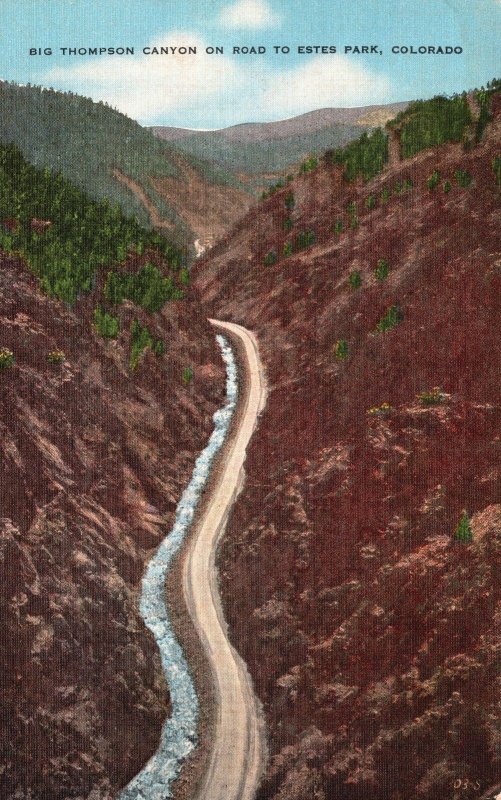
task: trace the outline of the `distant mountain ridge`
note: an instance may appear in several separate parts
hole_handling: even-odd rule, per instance
[[[189,157],[196,157],[209,162],[239,179],[246,175],[253,176],[254,188],[290,171],[294,172],[296,166],[311,154],[319,155],[327,150],[342,147],[360,136],[361,129],[369,130],[383,125],[407,107],[407,102],[383,106],[376,105],[357,108],[325,108],[280,121],[260,123],[246,123],[211,131],[204,131],[156,126],[150,129],[155,136],[183,152]]]
[[[150,128],[156,137],[172,142],[195,136],[204,136],[210,134],[229,142],[250,142],[285,138],[292,136],[315,132],[334,125],[356,125],[367,127],[382,124],[402,111],[408,106],[407,101],[393,104],[350,108],[325,108],[309,112],[290,118],[273,122],[258,123],[254,122],[237,124],[229,127],[208,131],[198,131],[193,129],[163,126],[154,126]]]

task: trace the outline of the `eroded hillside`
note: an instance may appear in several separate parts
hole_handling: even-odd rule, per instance
[[[493,121],[480,131],[480,142],[437,146],[389,167],[367,183],[343,181],[342,168],[329,160],[293,181],[249,213],[196,268],[196,286],[213,315],[240,323],[257,332],[270,386],[268,403],[246,462],[247,483],[233,513],[220,557],[222,587],[233,640],[247,662],[266,711],[272,756],[258,800],[362,800],[476,798],[499,780],[499,743],[495,726],[495,666],[499,651],[499,540],[501,535],[499,341],[501,270],[499,259],[499,95],[492,102]]]
[[[19,198],[19,218],[1,219],[2,246],[13,251],[0,253],[0,604],[3,633],[0,645],[2,742],[0,797],[63,800],[73,797],[111,798],[144,764],[157,747],[161,726],[169,711],[168,690],[164,682],[157,647],[139,615],[138,594],[145,561],[169,529],[180,494],[189,480],[195,459],[213,430],[212,413],[223,402],[224,371],[213,333],[185,284],[182,292],[172,281],[188,279],[172,269],[175,251],[157,237],[152,239],[172,259],[169,267],[160,251],[140,238],[151,236],[117,217],[112,246],[120,248],[119,231],[128,230],[136,239],[119,261],[110,247],[108,262],[83,282],[83,269],[95,263],[82,246],[93,205],[76,193],[78,205],[71,227],[57,216],[54,186],[49,205],[41,196]],[[64,235],[71,238],[72,268],[65,277]],[[40,285],[73,298],[72,305],[43,295]],[[29,253],[41,276],[40,283],[13,245]],[[54,216],[30,220],[31,202]],[[96,218],[93,242],[103,235]],[[14,150],[8,163],[20,166]]]

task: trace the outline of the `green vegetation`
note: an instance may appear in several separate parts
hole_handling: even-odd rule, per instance
[[[284,230],[288,232],[292,229],[293,225],[292,219],[288,216],[284,221],[283,226]]]
[[[291,256],[293,252],[293,248],[292,241],[288,241],[284,242],[283,251],[283,256],[286,258]]]
[[[333,230],[334,234],[339,236],[343,233],[344,229],[344,224],[342,219],[338,219],[335,223],[333,227]]]
[[[358,220],[357,206],[355,201],[351,201],[346,208],[349,218],[349,225],[351,229],[356,229],[359,223]]]
[[[186,385],[190,384],[193,378],[193,368],[190,366],[183,368],[182,379],[183,383]]]
[[[433,387],[433,389],[421,392],[417,397],[417,398],[423,406],[429,406],[441,404],[444,400],[444,396],[440,388],[441,387]]]
[[[293,210],[293,209],[295,205],[295,201],[294,194],[291,189],[285,196],[284,203],[286,210],[290,212]]]
[[[388,136],[379,128],[372,133],[365,132],[356,140],[341,148],[332,151],[328,154],[332,163],[344,165],[344,179],[349,182],[360,176],[366,182],[382,171],[385,164],[388,160]]]
[[[377,324],[376,329],[379,332],[385,332],[397,326],[403,319],[403,313],[397,305],[394,305],[390,307]]]
[[[455,530],[454,536],[455,540],[461,543],[467,544],[473,541],[473,534],[468,514],[464,511],[461,517]]]
[[[288,172],[284,181],[289,182],[294,178],[290,173],[293,165],[300,164],[304,159],[306,154],[311,154],[317,157],[330,149],[343,146],[360,135],[360,127],[355,125],[332,124],[319,130],[277,138],[251,139],[247,140],[243,137],[232,140],[226,138],[222,132],[217,131],[197,132],[172,142],[173,148],[189,155],[194,155],[216,164],[223,173],[258,175]],[[262,186],[262,178],[258,182]]]
[[[266,266],[270,266],[276,263],[277,261],[277,254],[276,250],[270,250],[266,255],[264,258],[264,265]]]
[[[315,234],[311,229],[306,231],[302,231],[298,233],[295,239],[295,250],[302,250],[307,248],[313,245],[315,241]]]
[[[452,187],[452,185],[450,181],[449,180],[445,180],[443,186],[444,193],[448,193],[451,191]]]
[[[300,170],[300,174],[308,173],[315,170],[318,166],[318,157],[312,155],[306,159],[301,165]]]
[[[94,325],[99,335],[105,338],[116,338],[119,332],[120,326],[118,318],[103,310],[101,306],[96,306],[94,313]]]
[[[140,200],[125,186],[113,177],[113,169],[117,169],[140,184],[162,216],[178,225],[180,235],[184,231],[184,227],[174,210],[167,205],[151,186],[150,177],[176,177],[180,173],[176,163],[177,147],[154,136],[151,131],[102,102],[96,102],[69,92],[65,93],[35,86],[22,86],[0,81],[0,142],[16,144],[27,160],[38,167],[58,172],[95,200],[107,198],[112,205],[119,204],[125,215],[134,217],[146,227],[150,226],[149,215]],[[188,154],[187,160],[202,177],[216,183],[235,183],[234,178],[225,170]]]
[[[348,357],[349,353],[349,348],[347,340],[343,339],[339,339],[333,347],[333,352],[337,360],[344,360]]]
[[[390,198],[390,193],[389,188],[385,186],[382,190],[381,195],[381,201],[383,204],[387,203]]]
[[[104,288],[104,296],[111,305],[118,305],[127,299],[142,307],[151,313],[158,312],[168,300],[178,300],[183,298],[183,292],[175,284],[171,276],[164,277],[161,271],[154,264],[146,263],[137,273],[109,271]]]
[[[12,351],[7,348],[3,347],[0,350],[0,370],[8,369],[13,366],[14,362],[14,355]]]
[[[10,220],[16,223],[2,233],[0,244],[23,255],[39,278],[41,287],[46,293],[70,304],[75,302],[80,293],[93,289],[97,270],[111,261],[124,261],[130,251],[148,247],[154,248],[168,260],[174,270],[182,264],[183,258],[181,251],[169,243],[158,234],[144,229],[134,220],[126,218],[118,206],[111,206],[107,200],[93,201],[62,176],[53,174],[47,169],[41,170],[28,164],[15,145],[0,145],[0,220]],[[43,226],[34,224],[35,220],[42,222]]]
[[[459,170],[459,169],[455,171],[455,178],[458,184],[462,188],[467,188],[471,185],[472,181],[472,176],[468,171],[464,170]]]
[[[400,142],[402,157],[408,158],[425,149],[449,142],[461,142],[466,128],[471,122],[471,114],[465,94],[450,97],[438,96],[428,100],[420,100],[410,104],[407,109],[396,116],[394,120],[388,122],[388,127],[397,127],[400,131]]]
[[[66,357],[64,352],[60,350],[53,350],[48,353],[47,359],[50,364],[56,365],[60,364],[64,362]]]
[[[371,210],[375,208],[377,203],[376,198],[375,196],[371,194],[367,197],[365,205],[368,210]]]
[[[488,123],[492,118],[490,111],[490,99],[489,92],[485,90],[479,90],[474,94],[479,105],[479,114],[475,128],[475,143],[478,144],[482,139],[483,134]]]
[[[284,181],[281,179],[275,183],[270,185],[267,191],[263,191],[261,195],[261,200],[267,199],[273,195],[282,188],[285,186]]]
[[[407,178],[402,181],[403,182],[397,181],[394,188],[394,193],[398,195],[405,193],[409,191],[413,188],[413,184],[412,180]]]
[[[496,181],[497,185],[501,185],[501,156],[496,156],[492,162],[492,168],[496,177]]]
[[[389,273],[389,266],[387,261],[383,258],[378,260],[377,265],[374,271],[375,276],[378,281],[381,281],[387,278]]]
[[[440,173],[438,170],[434,170],[434,171],[430,177],[428,178],[427,183],[428,188],[432,191],[439,185],[440,181],[441,178]]]
[[[132,371],[136,370],[141,356],[146,349],[150,348],[155,355],[160,356],[164,353],[164,344],[162,340],[155,340],[147,327],[142,327],[136,318],[132,323],[130,331],[131,335],[131,352],[129,365]]]
[[[357,289],[361,287],[362,283],[362,279],[360,271],[354,271],[350,272],[348,280],[349,286],[353,289]]]

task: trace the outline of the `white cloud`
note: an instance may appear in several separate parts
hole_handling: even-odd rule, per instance
[[[390,83],[386,77],[340,55],[319,55],[291,68],[277,68],[277,61],[254,57],[251,62],[227,55],[208,55],[205,51],[207,43],[194,33],[177,31],[162,36],[150,43],[150,47],[197,47],[197,55],[148,55],[93,57],[82,62],[71,61],[67,66],[54,68],[38,77],[40,84],[74,91],[109,103],[143,124],[167,124],[184,126],[219,127],[247,121],[269,121],[293,116],[316,109],[333,106],[355,106],[389,101]]]
[[[338,55],[320,55],[313,58],[304,64],[290,70],[283,70],[263,92],[261,106],[281,118],[295,115],[311,110],[324,108],[375,104],[387,101],[390,90],[390,83],[387,77],[370,70],[344,56]]]
[[[274,27],[278,26],[281,21],[280,15],[276,14],[265,0],[238,0],[233,4],[223,8],[220,17],[220,24],[225,27],[236,28],[258,29]]]
[[[239,78],[237,65],[226,56],[205,54],[206,43],[193,33],[177,31],[159,37],[150,43],[149,47],[197,47],[196,55],[182,54],[99,57],[65,67],[55,67],[42,76],[42,84],[68,89],[90,96],[95,100],[107,101],[124,113],[144,123],[155,121],[160,116],[167,118],[174,112],[196,108],[225,92],[232,93]]]

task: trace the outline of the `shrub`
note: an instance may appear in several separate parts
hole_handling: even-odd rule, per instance
[[[156,356],[161,356],[165,350],[163,340],[155,340],[147,327],[142,327],[138,320],[133,320],[131,327],[131,352],[129,365],[133,372],[139,364],[139,360],[143,352],[149,347]]]
[[[461,517],[455,530],[454,537],[458,542],[467,544],[473,540],[473,534],[469,518],[467,513],[464,511]]]
[[[270,250],[266,255],[264,258],[264,265],[266,266],[270,266],[276,263],[277,261],[277,254],[275,250]]]
[[[351,201],[347,206],[346,209],[349,216],[350,220],[349,224],[351,229],[357,229],[358,225],[357,206],[355,201]]]
[[[429,190],[433,190],[439,185],[440,181],[440,173],[438,170],[434,170],[432,174],[428,179],[427,183]]]
[[[292,243],[291,241],[286,241],[285,243],[284,241],[283,252],[283,257],[287,257],[291,256],[293,252],[293,248]]]
[[[389,200],[390,196],[390,192],[388,188],[384,187],[381,193],[381,201],[384,205]]]
[[[316,156],[312,155],[303,162],[300,168],[300,173],[307,173],[312,171],[316,169],[318,165],[318,160]]]
[[[344,360],[348,357],[349,353],[349,349],[348,342],[343,339],[339,339],[333,347],[333,352],[335,356],[338,360]]]
[[[391,405],[387,402],[383,402],[380,406],[373,406],[367,410],[367,414],[373,416],[382,416],[388,414],[392,409]]]
[[[155,341],[154,341],[152,346],[152,350],[155,355],[159,357],[165,353],[165,347],[164,342],[160,339]]]
[[[376,197],[372,194],[367,197],[365,205],[366,205],[366,208],[370,210],[376,207]]]
[[[443,402],[444,396],[439,387],[434,387],[433,389],[419,393],[417,396],[417,398],[424,406],[437,405]]]
[[[190,282],[190,274],[188,269],[186,268],[182,268],[179,273],[179,279],[180,283],[184,286],[188,286]]]
[[[297,250],[305,249],[313,245],[315,241],[315,233],[311,230],[306,230],[298,233],[296,237],[295,244]]]
[[[402,190],[405,192],[410,191],[413,189],[414,185],[412,180],[408,178],[406,179],[405,179],[402,186]]]
[[[359,289],[362,284],[362,279],[360,271],[352,271],[349,275],[348,281],[351,288],[354,289]]]
[[[0,350],[0,369],[7,369],[13,366],[14,362],[14,355],[12,351],[7,348],[3,347]]]
[[[448,193],[451,191],[452,187],[451,181],[447,180],[445,181],[444,182],[443,187],[444,193]]]
[[[293,224],[292,219],[288,216],[284,221],[283,227],[286,232],[290,232],[291,228],[292,230]]]
[[[381,281],[388,277],[389,271],[389,266],[387,261],[383,258],[378,260],[377,265],[374,271],[375,276],[377,280]]]
[[[64,362],[66,357],[64,352],[60,350],[55,350],[49,352],[47,356],[49,363],[56,365]]]
[[[285,207],[289,212],[292,211],[295,205],[295,200],[293,191],[289,191],[285,196],[284,203]]]
[[[385,314],[377,324],[376,328],[378,332],[385,332],[397,326],[403,319],[403,313],[397,305],[394,305],[389,308]]]
[[[191,366],[190,366],[183,368],[182,379],[183,383],[186,385],[190,384],[193,378],[193,370]]]
[[[455,171],[455,177],[458,184],[461,188],[467,188],[471,185],[472,181],[472,176],[468,171],[464,170],[459,170],[459,169]]]
[[[334,234],[339,236],[343,233],[344,227],[343,221],[342,219],[338,219],[335,223],[333,229]]]
[[[101,306],[97,306],[94,312],[94,323],[97,333],[105,338],[116,338],[119,332],[119,322],[118,318],[104,311]]]

